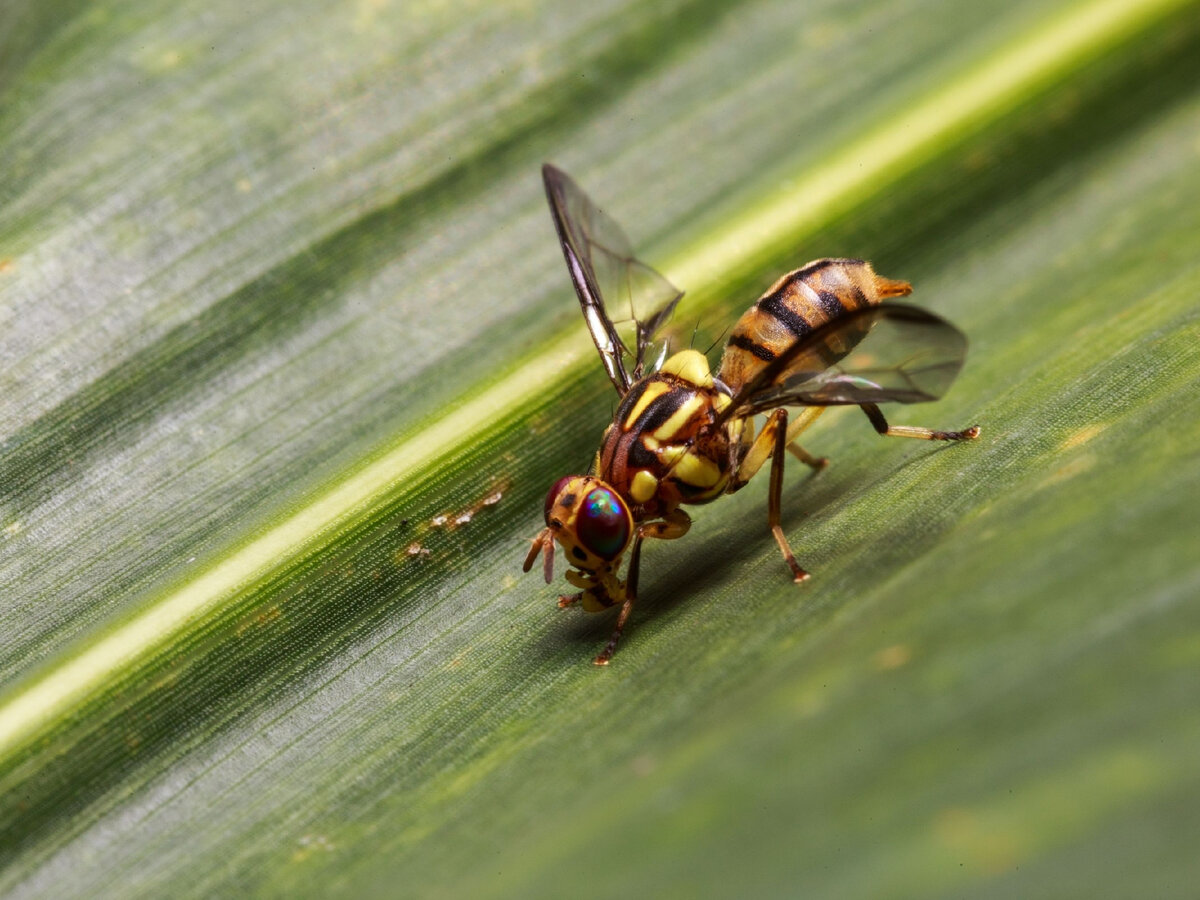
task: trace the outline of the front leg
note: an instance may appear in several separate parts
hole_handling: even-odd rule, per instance
[[[615,629],[608,643],[600,654],[595,658],[594,663],[600,666],[608,665],[613,655],[631,613],[633,605],[636,599],[642,542],[646,537],[668,540],[681,538],[691,528],[691,520],[687,513],[678,507],[664,514],[661,520],[645,523],[639,527],[631,555],[627,578],[624,584],[624,602],[618,617]]]
[[[976,439],[980,433],[979,425],[959,431],[943,431],[913,426],[890,426],[877,404],[862,404],[861,408],[875,429],[881,436],[915,438],[928,440],[959,441]]]
[[[636,597],[640,564],[640,557],[643,538],[640,532],[634,540],[627,580],[624,586],[625,600],[618,617],[615,629],[606,646],[594,660],[594,664],[598,666],[607,666],[615,652],[618,643],[630,615]]]
[[[566,580],[573,586],[580,589],[579,593],[571,595],[560,595],[558,603],[559,608],[565,608],[578,604],[587,612],[599,612],[610,608],[623,600],[625,596],[624,584],[618,579],[615,572],[610,568],[597,572],[570,569],[565,575]]]

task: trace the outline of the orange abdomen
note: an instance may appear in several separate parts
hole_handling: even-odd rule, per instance
[[[717,377],[734,392],[794,342],[805,337],[818,327],[850,311],[877,304],[883,300],[912,293],[910,283],[879,277],[865,260],[828,258],[814,261],[781,277],[738,320],[726,345]]]

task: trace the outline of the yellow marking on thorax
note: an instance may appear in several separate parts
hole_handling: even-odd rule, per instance
[[[654,430],[653,435],[659,441],[668,441],[706,404],[706,398],[700,395],[694,395],[686,401],[660,426]]]
[[[672,389],[670,385],[664,382],[652,382],[647,386],[622,425],[623,430],[628,431],[651,403],[656,399]]]
[[[707,359],[703,354],[694,349],[686,349],[673,354],[661,367],[660,373],[671,374],[684,381],[699,387],[713,388],[713,379]]]
[[[636,473],[630,485],[630,494],[637,503],[644,503],[653,498],[658,488],[658,480],[646,470],[641,470]]]
[[[682,444],[662,448],[659,452],[659,459],[670,468],[672,477],[698,488],[710,488],[716,486],[722,478],[722,474],[718,466],[711,460],[698,456]]]

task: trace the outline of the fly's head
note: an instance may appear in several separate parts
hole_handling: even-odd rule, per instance
[[[570,564],[586,572],[594,573],[607,572],[616,568],[633,535],[634,521],[628,505],[616,490],[595,476],[566,476],[555,483],[547,494],[544,506],[546,527],[534,540],[523,569],[529,572],[539,552],[544,556],[544,572],[547,583],[551,581],[553,572],[554,540],[560,544]]]

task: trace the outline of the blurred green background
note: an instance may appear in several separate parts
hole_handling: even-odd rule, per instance
[[[7,897],[414,896],[1193,897],[1199,877],[1200,455],[1200,7],[1184,0],[639,3],[225,2],[10,0],[0,11],[0,888]],[[833,464],[815,477],[795,466],[785,480],[784,527],[813,581],[793,587],[767,529],[765,483],[699,511],[686,540],[646,548],[639,608],[611,668],[591,666],[612,619],[553,608],[557,589],[519,571],[550,483],[587,465],[616,400],[583,331],[542,196],[538,167],[550,159],[572,173],[654,264],[688,291],[675,317],[676,343],[708,346],[778,274],[819,255],[865,256],[970,335],[972,354],[951,395],[937,404],[889,411],[897,423],[984,428],[972,446],[880,440],[853,410],[826,415],[804,441]]]

